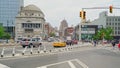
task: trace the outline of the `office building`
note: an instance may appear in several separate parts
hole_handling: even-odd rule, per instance
[[[21,6],[23,6],[23,0],[0,0],[0,23],[2,23],[3,27],[7,28],[6,29],[6,32],[10,33],[13,37],[14,34],[14,31],[15,19],[16,16],[20,10]]]

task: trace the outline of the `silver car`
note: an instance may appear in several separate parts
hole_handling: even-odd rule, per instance
[[[20,43],[24,49],[27,45],[29,47],[34,46],[32,47],[37,47],[41,45],[42,45],[41,38],[24,38],[20,41],[22,42]]]

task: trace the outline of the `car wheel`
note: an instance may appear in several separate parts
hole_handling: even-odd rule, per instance
[[[30,47],[34,45],[32,44],[31,44],[27,47],[32,48]]]
[[[24,48],[25,48],[25,46],[21,46]]]

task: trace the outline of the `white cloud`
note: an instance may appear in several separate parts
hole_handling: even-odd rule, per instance
[[[73,25],[71,24],[75,25],[80,22],[79,13],[79,11],[83,8],[98,7],[110,7],[108,6],[112,4],[116,5],[117,2],[117,5],[119,1],[120,2],[119,0],[25,0],[25,6],[29,4],[33,4],[37,6],[42,10],[45,15],[46,21],[49,22],[54,26],[59,26],[59,23],[65,18],[69,24],[69,25]],[[102,10],[86,10],[87,14],[87,19],[92,19],[92,20],[96,18],[97,17],[98,17],[99,12],[104,11]]]

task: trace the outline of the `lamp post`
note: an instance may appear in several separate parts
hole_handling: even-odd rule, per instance
[[[15,33],[14,29],[15,31],[13,22],[12,20],[12,37],[14,40],[14,36],[15,34],[14,31]]]
[[[8,25],[9,21],[7,19],[7,34],[8,32]],[[8,42],[8,38],[6,42],[7,44]]]

